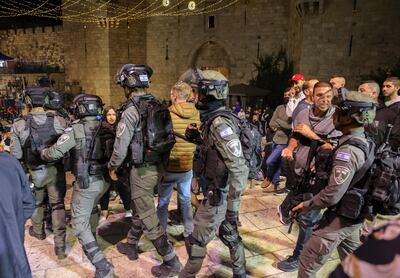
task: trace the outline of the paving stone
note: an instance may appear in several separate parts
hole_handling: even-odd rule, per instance
[[[46,272],[46,278],[53,278],[57,277],[68,278],[75,278],[90,277],[94,277],[95,270],[94,266],[90,263],[83,263],[81,264],[77,264],[69,265],[62,267],[55,268],[49,269]]]
[[[264,204],[258,201],[258,200],[255,196],[251,195],[247,196],[243,196],[240,207],[240,212],[243,213],[253,212],[256,211],[263,210],[266,208]]]
[[[294,243],[290,240],[284,236],[282,234],[279,230],[273,228],[271,229],[267,229],[249,233],[242,235],[243,242],[247,249],[248,249],[254,254],[263,254],[290,248],[294,248]]]
[[[272,253],[267,253],[267,254],[255,256],[251,257],[246,260],[246,267],[249,274],[253,277],[263,277],[283,272],[277,268],[276,267],[276,257],[271,254]]]
[[[80,245],[76,244],[73,247],[67,246],[67,253],[68,257],[62,260],[58,260],[54,252],[54,245],[46,243],[38,246],[32,246],[27,253],[28,258],[31,268],[32,272],[43,270],[50,269],[73,264],[79,264],[83,262],[83,253]]]
[[[282,226],[280,222],[275,208],[270,208],[272,209],[264,209],[264,210],[247,213],[244,214],[257,228],[262,229],[272,228]]]
[[[245,214],[240,214],[239,218],[242,225],[239,228],[240,235],[241,234],[247,233],[249,232],[253,232],[259,230],[259,228],[252,223]]]

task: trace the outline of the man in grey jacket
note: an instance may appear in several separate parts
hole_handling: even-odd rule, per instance
[[[284,100],[284,104],[280,105],[276,108],[274,112],[271,120],[269,124],[271,129],[275,132],[272,140],[273,144],[271,153],[268,157],[266,162],[267,168],[267,173],[266,178],[262,186],[264,188],[263,192],[270,192],[266,190],[271,184],[274,186],[274,190],[276,190],[279,184],[280,180],[280,174],[281,154],[283,149],[287,147],[288,136],[291,131],[291,119],[287,116],[286,111],[286,105],[290,97],[290,88],[285,89],[283,98]]]

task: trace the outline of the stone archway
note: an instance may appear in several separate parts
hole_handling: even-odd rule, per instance
[[[218,43],[214,41],[207,41],[198,48],[193,55],[191,63],[191,67],[196,67],[202,69],[208,69],[215,70],[220,72],[229,79],[231,65],[230,58],[225,48]]]

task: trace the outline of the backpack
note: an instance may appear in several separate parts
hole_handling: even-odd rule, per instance
[[[47,117],[45,123],[41,125],[37,124],[33,117],[33,115],[29,114],[24,118],[26,122],[26,129],[29,129],[29,135],[24,145],[24,151],[25,161],[30,168],[34,169],[40,166],[49,163],[44,161],[40,157],[40,151],[56,143],[59,136],[54,127],[54,121],[55,115],[52,113],[47,113],[46,115]]]
[[[246,164],[249,169],[248,179],[255,179],[260,171],[262,163],[262,151],[261,138],[262,138],[257,126],[254,125],[247,120],[239,118],[238,116],[227,110],[222,110],[214,112],[211,116],[206,122],[206,126],[209,127],[212,122],[216,117],[220,116],[225,117],[231,120],[235,125],[237,134],[241,143],[242,149],[243,154],[246,161]]]
[[[392,150],[387,140],[374,152],[373,158],[370,163],[368,159],[361,169],[356,173],[349,188],[357,188],[365,197],[365,205],[370,207],[368,213],[386,215],[396,215],[400,213],[400,153]],[[366,157],[371,157],[371,155],[366,153],[366,149],[358,145],[367,155]],[[387,131],[385,138],[388,139],[391,131]],[[348,144],[357,145],[353,141]]]
[[[130,98],[131,105],[135,106],[140,115],[140,119],[139,124],[135,131],[131,144],[131,160],[133,164],[138,165],[145,163],[158,163],[168,159],[171,150],[175,143],[175,137],[173,133],[173,127],[170,113],[166,104],[164,104],[150,94],[142,96]]]

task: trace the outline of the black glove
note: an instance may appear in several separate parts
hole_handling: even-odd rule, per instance
[[[232,225],[239,226],[240,226],[239,216],[239,212],[235,211],[227,210],[226,215],[226,221]]]
[[[185,136],[188,141],[197,144],[201,144],[202,142],[201,136],[196,124],[197,123],[193,123],[189,125],[193,128],[186,128],[185,132]]]

